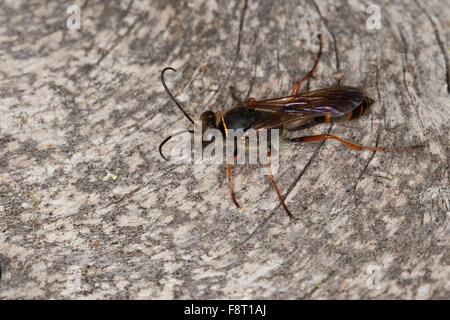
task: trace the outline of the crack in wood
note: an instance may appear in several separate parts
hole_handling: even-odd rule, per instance
[[[378,101],[380,105],[381,105],[383,110],[383,114],[384,128],[387,129],[386,110],[386,108],[384,100],[382,101],[380,92],[379,87],[379,58],[377,58],[376,67],[376,88]],[[373,112],[372,113],[373,115]]]
[[[326,29],[332,38],[335,55],[336,63],[336,72],[339,72],[340,67],[339,54],[338,55],[337,41],[335,36],[329,25],[327,20],[322,14],[315,0],[309,0],[310,2],[313,6],[318,14],[319,14],[320,18]],[[338,79],[337,81],[338,85],[340,83],[340,79]]]
[[[439,34],[438,28],[436,24],[431,18],[425,9],[422,8],[417,0],[414,0],[416,4],[424,14],[432,26],[437,43],[439,47],[444,60],[446,75],[447,91],[450,95],[450,72],[449,61],[444,44],[443,44]]]
[[[367,169],[369,165],[373,159],[376,153],[376,151],[373,151],[371,156],[367,162],[363,169],[356,180],[355,185],[354,183],[353,191],[355,191],[362,177]],[[377,136],[376,140],[375,147],[378,147],[379,140],[380,134],[380,132]]]
[[[124,34],[116,38],[116,39],[111,47],[105,52],[100,57],[95,64],[96,66],[100,65],[103,60],[117,47],[125,37],[127,37],[141,19],[142,17],[143,16],[138,16],[135,20],[132,25],[130,25]]]
[[[405,64],[409,64],[408,59],[408,48],[403,33],[400,28],[398,29],[403,46],[405,52],[404,57],[402,60],[402,66],[403,84],[404,86],[411,103],[415,111],[417,119],[421,127],[422,131],[423,133],[425,129],[422,121],[420,116],[418,112],[418,108],[414,100],[406,82],[406,71]]]
[[[244,24],[245,15],[247,10],[248,4],[248,0],[245,0],[244,2],[244,6],[241,12],[239,28],[238,37],[237,47],[236,51],[235,60],[237,60],[239,56],[240,50],[241,37]]]

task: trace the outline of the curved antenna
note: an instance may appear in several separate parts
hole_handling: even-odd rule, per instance
[[[168,157],[167,159],[162,152],[162,148],[164,144],[168,142],[168,141],[174,137],[183,133],[188,132],[194,134],[194,131],[192,130],[184,130],[179,132],[178,132],[165,138],[159,146],[159,152],[161,156],[164,160],[168,161]]]
[[[164,88],[166,92],[172,100],[180,110],[193,125],[194,123],[194,122],[191,117],[187,114],[181,105],[174,97],[169,90],[165,83],[164,78],[164,74],[167,70],[171,70],[175,72],[177,71],[173,68],[171,67],[167,67],[163,69],[161,73],[161,81]]]

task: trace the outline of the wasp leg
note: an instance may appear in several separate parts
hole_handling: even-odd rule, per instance
[[[292,138],[288,140],[291,142],[313,142],[322,141],[331,138],[336,140],[350,148],[360,151],[361,150],[386,151],[398,151],[407,150],[415,148],[420,147],[420,145],[409,147],[386,148],[366,146],[362,146],[344,139],[334,135],[328,134],[320,134],[322,135],[307,136]]]
[[[317,66],[321,56],[322,52],[322,43],[321,36],[320,34],[318,35],[320,46],[320,48],[316,59],[312,69],[304,76],[299,80],[295,83],[291,96],[297,96],[299,90],[302,83],[313,76],[313,74]]]
[[[232,86],[229,87],[231,96],[233,100],[237,102],[238,104],[242,104],[242,100],[236,95],[236,91],[234,87]]]
[[[240,208],[240,207],[236,200],[233,184],[231,180],[231,159],[236,160],[237,156],[235,153],[230,159],[227,164],[227,176],[229,187],[229,188],[231,192],[232,199],[235,204],[238,207],[236,208]]]
[[[287,207],[279,190],[273,176],[271,169],[271,164],[270,160],[271,152],[268,152],[267,155],[267,160],[268,176],[273,185],[276,192],[278,196],[281,203],[289,217],[289,218],[294,219],[293,215],[291,213]]]
[[[229,89],[230,89],[230,93],[232,97],[233,100],[235,101],[239,104],[243,105],[257,101],[256,100],[256,99],[251,97],[247,99],[244,101],[241,100],[236,94],[235,88],[232,86],[230,86]]]

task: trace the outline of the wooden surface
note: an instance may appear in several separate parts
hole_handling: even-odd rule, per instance
[[[0,3],[0,298],[126,298],[167,299],[266,298],[279,299],[326,298],[449,298],[449,181],[448,172],[450,83],[449,78],[450,16],[448,1],[380,1],[381,29],[367,28],[369,2],[347,1],[141,1],[75,1],[81,8],[81,30],[68,30],[66,9],[73,1],[8,1]],[[202,167],[163,161],[158,154],[158,144],[176,128],[188,128],[190,124],[165,95],[158,76],[165,66],[174,66],[179,72],[167,74],[167,84],[195,119],[205,110],[223,110],[233,104],[227,87],[235,85],[240,95],[262,98],[286,95],[292,90],[293,83],[310,69],[318,49],[317,34],[323,35],[324,52],[315,77],[303,88],[314,89],[335,85],[340,75],[342,84],[361,87],[375,101],[369,114],[359,120],[345,124],[323,125],[303,133],[329,132],[366,145],[391,146],[422,144],[426,147],[406,153],[353,152],[333,141],[315,144],[283,144],[280,153],[280,169],[275,177],[289,207],[299,221],[289,222],[267,178],[258,173],[261,166],[236,166],[233,170],[237,196],[243,208],[237,209],[230,199],[224,165]]]

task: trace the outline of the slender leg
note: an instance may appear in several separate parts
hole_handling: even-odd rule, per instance
[[[237,155],[235,153],[230,159],[230,160],[227,164],[227,177],[229,185],[229,188],[231,192],[232,199],[235,204],[238,207],[236,208],[240,208],[240,207],[236,200],[233,184],[231,180],[231,162],[232,158],[234,161],[237,157]]]
[[[256,100],[256,99],[251,97],[247,99],[243,102],[242,101],[239,97],[237,97],[235,89],[233,86],[230,86],[230,93],[232,97],[232,99],[238,103],[239,104],[246,104],[257,101]]]
[[[233,100],[237,102],[238,104],[242,104],[242,101],[236,94],[235,88],[232,86],[229,87],[231,96]]]
[[[322,46],[321,35],[319,34],[318,36],[320,44],[320,48],[315,62],[312,69],[302,78],[295,83],[291,96],[297,96],[299,90],[302,83],[313,76],[313,74],[317,66],[321,56],[322,52]]]
[[[267,160],[268,176],[273,185],[276,192],[278,196],[281,203],[289,217],[289,218],[294,219],[293,215],[291,213],[287,207],[278,188],[273,176],[271,169],[271,164],[270,160],[271,152],[268,152],[267,155]]]
[[[320,134],[322,135],[307,136],[292,138],[288,141],[293,142],[313,142],[322,141],[330,138],[334,139],[351,148],[358,151],[362,150],[385,151],[398,151],[407,150],[415,148],[420,147],[420,145],[409,147],[386,148],[374,147],[366,146],[362,146],[341,138],[337,136],[329,134]]]

